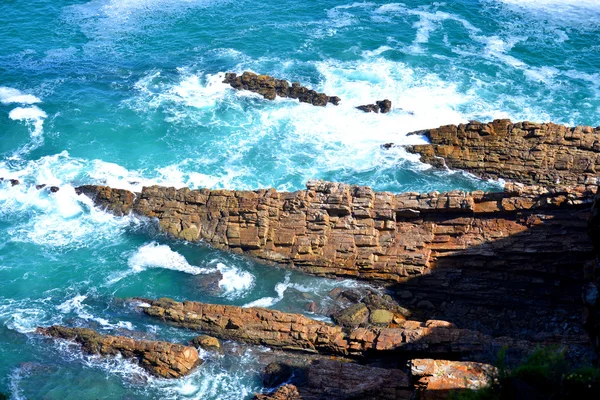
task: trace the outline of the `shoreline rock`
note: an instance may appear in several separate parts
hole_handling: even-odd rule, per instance
[[[473,121],[467,124],[451,125],[412,133],[426,136],[431,144],[423,145],[405,146],[409,152],[421,155],[421,161],[439,168],[447,167],[453,169],[468,171],[482,178],[503,179],[526,184],[541,185],[547,189],[559,187],[584,185],[597,186],[600,169],[600,127],[594,128],[587,126],[568,127],[551,123],[513,122],[505,119],[498,119],[488,123]]]
[[[375,104],[372,104],[363,105],[356,107],[356,108],[367,113],[371,112],[378,113],[388,113],[391,109],[392,105],[390,100],[386,99],[383,100],[379,101],[378,102],[377,100]]]
[[[337,106],[341,100],[338,96],[330,96],[302,86],[298,82],[294,82],[290,85],[288,81],[279,79],[266,75],[260,75],[250,72],[245,72],[240,76],[234,73],[226,73],[224,83],[228,84],[235,89],[240,90],[248,90],[260,94],[266,99],[273,100],[277,97],[290,98],[297,99],[301,102],[323,107],[330,103]]]
[[[180,378],[192,372],[194,368],[203,362],[199,357],[197,350],[192,347],[159,341],[136,340],[121,336],[102,335],[91,329],[83,328],[70,328],[59,326],[52,326],[47,328],[37,328],[36,332],[45,336],[75,342],[81,345],[82,351],[91,354],[98,354],[104,356],[112,356],[119,355],[137,362],[140,366],[153,375],[164,378]]]
[[[255,307],[245,308],[236,306],[209,304],[191,301],[179,302],[165,298],[159,300],[139,299],[132,299],[133,302],[141,302],[141,309],[147,315],[161,319],[175,326],[206,333],[223,340],[232,340],[254,345],[263,345],[283,350],[302,351],[343,356],[372,357],[385,357],[390,353],[411,355],[415,354],[460,357],[467,357],[471,359],[486,359],[487,349],[507,346],[516,354],[523,354],[534,349],[535,345],[524,340],[516,340],[506,337],[495,338],[472,330],[458,328],[452,324],[445,321],[432,321],[421,322],[408,319],[390,328],[373,325],[351,329],[344,328],[308,318],[302,315]]]

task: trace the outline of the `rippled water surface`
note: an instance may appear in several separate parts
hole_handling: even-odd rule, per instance
[[[147,398],[242,399],[261,389],[253,349],[236,356],[213,357],[185,380],[169,381],[150,378],[126,361],[87,358],[70,345],[50,343],[32,334],[36,326],[55,324],[92,327],[106,333],[121,334],[138,331],[149,337],[184,342],[194,334],[156,323],[118,301],[126,296],[163,297],[242,305],[259,305],[302,313],[307,302],[324,300],[332,287],[357,283],[325,280],[269,267],[203,246],[173,241],[157,233],[153,223],[131,217],[114,217],[94,208],[87,198],[74,194],[76,185],[92,183],[137,190],[148,184],[237,189],[273,188],[299,191],[310,178],[360,184],[391,192],[460,189],[499,190],[499,184],[479,181],[463,173],[431,170],[398,147],[383,151],[381,143],[421,143],[423,138],[406,133],[445,124],[497,118],[594,125],[600,124],[600,4],[594,0],[465,0],[441,2],[254,1],[182,0],[3,0],[0,7],[0,177],[21,180],[18,186],[0,182],[0,390],[17,399],[82,399]],[[315,107],[285,98],[270,102],[255,94],[235,91],[222,83],[224,72],[249,70],[286,79],[343,98],[340,106]],[[388,97],[395,107],[388,115],[365,114],[354,107]],[[34,188],[41,184],[61,186],[57,194]],[[221,279],[208,284],[218,270]]]

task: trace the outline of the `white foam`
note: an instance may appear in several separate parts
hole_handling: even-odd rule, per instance
[[[81,319],[89,321],[95,321],[105,328],[114,329],[123,329],[134,330],[134,325],[128,321],[120,321],[114,324],[102,317],[95,317],[89,310],[89,306],[83,303],[87,299],[87,295],[77,295],[72,298],[66,300],[55,308],[63,314],[74,314]]]
[[[40,103],[42,100],[35,96],[30,94],[26,94],[16,89],[8,87],[0,86],[0,102],[3,104],[19,103],[20,104],[31,104]]]
[[[47,119],[47,114],[42,110],[36,106],[32,106],[30,107],[18,107],[10,111],[9,116],[10,119],[20,121],[24,121],[31,125],[30,133],[33,138],[38,137],[42,134],[43,130],[43,124],[46,117]]]
[[[241,297],[251,289],[254,285],[255,277],[250,272],[242,270],[234,266],[228,266],[219,262],[216,267],[221,273],[223,277],[218,284],[220,289],[223,291],[223,295],[229,298],[234,298]]]
[[[132,216],[120,218],[95,208],[91,199],[84,195],[77,195],[73,186],[67,183],[72,181],[88,167],[84,161],[70,158],[67,152],[51,156],[47,156],[20,164],[20,169],[11,168],[6,162],[0,162],[0,175],[8,179],[18,179],[22,184],[14,186],[4,185],[0,193],[0,215],[13,219],[20,214],[22,221],[6,230],[12,241],[31,242],[39,245],[60,248],[71,248],[84,247],[99,241],[117,239],[126,227],[134,223],[141,223],[138,219]],[[39,190],[35,188],[36,184],[57,185],[60,191],[51,194],[47,189]]]
[[[151,242],[140,247],[128,260],[128,265],[133,271],[138,272],[151,268],[160,268],[183,272],[194,275],[210,273],[216,270],[212,268],[203,268],[191,265],[187,261],[184,256],[174,251],[167,245],[161,245],[155,242]]]
[[[288,273],[285,277],[284,281],[276,284],[274,289],[277,294],[277,297],[264,297],[248,303],[242,306],[245,307],[262,307],[266,308],[270,307],[274,305],[283,299],[285,292],[290,286],[290,274]]]

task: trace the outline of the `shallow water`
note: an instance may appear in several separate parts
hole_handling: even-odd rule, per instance
[[[143,332],[152,337],[184,342],[193,334],[158,324],[116,300],[127,296],[168,297],[241,305],[260,305],[302,313],[308,301],[322,301],[333,287],[357,283],[325,280],[269,267],[203,246],[173,241],[157,233],[154,224],[131,217],[117,218],[94,208],[88,198],[76,195],[73,187],[91,182],[136,190],[148,184],[215,188],[299,190],[312,178],[366,185],[391,192],[460,189],[500,190],[500,184],[477,180],[463,173],[430,170],[400,148],[381,150],[381,143],[420,143],[423,139],[405,133],[451,123],[497,118],[595,125],[600,124],[600,5],[594,0],[468,0],[445,2],[406,1],[402,3],[329,1],[263,3],[252,1],[185,0],[4,0],[0,10],[0,177],[19,179],[22,185],[0,184],[0,389],[19,399],[181,398],[222,399],[247,398],[260,387],[253,356],[212,358],[188,378],[171,382],[147,377],[128,362],[83,357],[76,348],[63,344],[52,345],[32,334],[36,326],[58,323],[92,327],[107,333]],[[342,98],[341,106],[315,107],[285,98],[270,102],[255,94],[235,91],[221,82],[225,72],[250,70],[294,81]],[[392,100],[394,110],[386,115],[365,114],[353,107],[385,98]],[[33,187],[42,183],[61,187],[56,195]],[[203,283],[217,270],[224,278],[207,288]]]

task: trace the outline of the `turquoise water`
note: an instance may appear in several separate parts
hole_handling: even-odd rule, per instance
[[[3,0],[0,5],[0,177],[19,179],[23,184],[14,187],[0,182],[0,389],[16,399],[186,398],[227,399],[247,398],[260,388],[254,350],[243,351],[239,356],[212,357],[191,376],[174,382],[150,378],[126,361],[88,358],[71,346],[44,341],[32,333],[36,326],[58,323],[91,327],[107,333],[143,332],[145,336],[183,342],[194,335],[147,319],[117,300],[127,296],[170,297],[240,305],[257,304],[301,313],[309,300],[323,301],[334,286],[357,284],[314,278],[269,267],[203,246],[184,244],[159,235],[153,224],[131,217],[116,218],[94,208],[88,199],[75,195],[75,185],[94,183],[137,190],[147,184],[238,189],[273,188],[296,191],[313,178],[361,184],[392,192],[461,189],[500,189],[497,184],[479,181],[462,173],[432,171],[398,148],[381,150],[381,143],[418,143],[424,140],[405,133],[446,124],[495,118],[600,125],[600,6],[593,0],[497,0],[439,2],[409,1],[402,3],[332,1],[278,2],[191,0],[29,0]],[[320,108],[285,99],[269,102],[254,94],[234,91],[221,83],[224,72],[249,70],[295,81],[343,99],[341,106]],[[394,110],[386,115],[364,114],[353,107],[385,98],[392,99]],[[56,195],[33,187],[42,183],[61,186]],[[223,274],[220,281],[205,285],[216,270]]]

